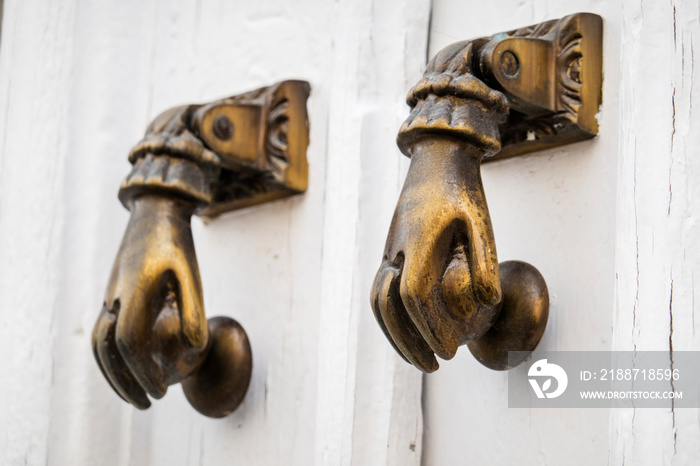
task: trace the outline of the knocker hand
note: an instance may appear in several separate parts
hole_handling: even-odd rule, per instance
[[[154,119],[143,138],[128,154],[132,169],[120,186],[119,199],[131,212],[131,217],[113,268],[102,310],[93,331],[93,350],[100,369],[114,390],[125,400],[142,409],[150,406],[149,396],[160,399],[171,384],[180,383],[190,404],[201,413],[211,417],[223,417],[235,410],[243,401],[252,376],[252,351],[246,332],[236,320],[226,317],[205,318],[201,284],[190,224],[192,214],[210,219],[222,213],[294,195],[306,190],[308,179],[307,151],[309,133],[306,105],[311,86],[305,81],[290,80],[207,103],[184,105],[166,110]]]
[[[597,111],[600,100],[600,16],[581,14],[487,37],[448,45],[430,60],[422,77],[406,95],[411,111],[398,132],[397,145],[412,162],[392,220],[383,259],[370,296],[376,320],[393,346],[405,359],[427,373],[439,369],[435,355],[449,360],[464,343],[479,362],[494,370],[506,370],[519,364],[534,350],[542,338],[548,318],[549,302],[546,282],[535,266],[519,261],[497,262],[494,237],[480,174],[480,164],[506,148],[503,158],[592,137],[598,130],[588,112]],[[582,79],[584,63],[589,73]],[[582,40],[584,32],[594,39]],[[589,81],[584,89],[581,79]]]
[[[481,152],[470,143],[450,138],[433,137],[413,143],[411,164],[390,228],[383,261],[375,279],[371,297],[375,317],[394,348],[409,362],[427,373],[439,368],[435,354],[444,359],[451,359],[459,346],[486,333],[498,316],[501,291],[494,237],[480,175]]]
[[[208,341],[208,331],[203,307],[201,283],[197,266],[190,225],[194,205],[181,200],[145,194],[132,202],[130,220],[112,271],[103,307],[93,332],[93,346],[96,358],[104,374],[116,392],[129,402],[142,409],[151,405],[145,393],[160,399],[165,393],[168,385],[179,382],[190,374],[202,361]]]
[[[249,343],[244,330],[235,320],[224,317],[213,318],[207,323],[204,312],[201,282],[197,265],[190,224],[194,204],[173,197],[167,198],[156,195],[143,195],[131,201],[131,218],[113,268],[103,307],[93,332],[93,350],[100,368],[114,390],[124,399],[140,409],[148,408],[150,404],[147,394],[157,399],[165,395],[168,385],[180,382],[190,403],[201,412],[212,417],[221,417],[233,411],[242,400],[247,388],[252,368]]]

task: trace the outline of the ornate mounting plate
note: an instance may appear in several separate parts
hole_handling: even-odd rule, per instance
[[[204,104],[185,105],[167,110],[157,117],[149,126],[144,137],[132,150],[128,157],[134,167],[121,186],[119,197],[126,206],[135,195],[148,191],[159,191],[197,201],[196,215],[214,217],[224,212],[275,200],[306,191],[309,172],[305,153],[309,142],[309,128],[306,104],[310,91],[310,85],[304,81],[289,80],[242,94]]]
[[[217,189],[210,205],[197,213],[201,216],[214,217],[224,212],[271,201],[307,191],[308,167],[306,152],[309,141],[309,129],[306,104],[310,91],[309,83],[302,81],[285,81],[275,85],[244,94],[204,107],[198,114],[202,140],[221,157],[222,167]]]
[[[602,99],[602,17],[588,13],[579,13],[566,17],[503,33],[484,39],[485,43],[478,51],[482,78],[487,85],[505,94],[511,109],[508,118],[500,127],[502,150],[483,162],[501,159],[592,138],[598,133],[597,115]]]

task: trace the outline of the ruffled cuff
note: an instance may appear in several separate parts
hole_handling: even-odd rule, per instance
[[[144,192],[163,192],[183,198],[204,206],[210,204],[213,199],[214,186],[219,174],[219,168],[209,164],[199,164],[183,158],[179,158],[168,155],[156,155],[148,153],[135,160],[131,172],[122,183],[119,193],[119,198],[123,205],[128,208],[129,201]]]

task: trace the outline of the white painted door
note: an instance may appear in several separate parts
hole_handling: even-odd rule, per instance
[[[700,456],[700,422],[695,410],[508,410],[506,376],[481,367],[464,348],[435,374],[423,376],[393,353],[374,320],[369,305],[369,290],[408,163],[395,146],[395,135],[407,112],[405,92],[419,79],[427,58],[445,45],[585,10],[604,17],[604,87],[598,139],[484,166],[483,176],[501,260],[518,259],[536,264],[547,280],[553,306],[541,348],[552,350],[698,350],[693,304],[699,252],[700,172],[694,148],[700,147],[700,117],[693,107],[695,43],[699,40],[698,4],[690,1],[506,0],[495,2],[468,0],[324,1],[130,0],[6,0],[0,42],[0,465],[242,465],[694,464]],[[254,375],[244,405],[224,420],[209,420],[192,410],[177,386],[147,411],[138,411],[118,399],[103,379],[90,352],[90,335],[128,215],[115,198],[120,181],[130,170],[125,156],[154,116],[172,106],[215,99],[292,77],[310,81],[309,191],[302,196],[225,215],[207,225],[195,219],[193,227],[208,316],[229,315],[242,322],[252,342]]]
[[[700,213],[700,169],[697,154],[700,143],[700,119],[695,108],[699,81],[693,74],[700,29],[697,1],[506,0],[492,3],[473,0],[434,0],[430,36],[430,55],[456,40],[484,36],[584,11],[600,14],[604,21],[604,83],[599,136],[593,140],[483,166],[482,172],[498,247],[499,260],[523,259],[537,266],[547,280],[551,301],[549,322],[539,350],[639,350],[672,351],[700,349],[694,315],[694,295],[700,288],[694,276],[700,272],[700,245],[697,218]],[[636,464],[696,464],[700,455],[700,423],[697,410],[629,409],[508,409],[507,374],[486,370],[464,349],[454,359],[424,379],[423,402],[425,421],[423,465],[487,464]],[[515,368],[525,378],[528,367]]]
[[[379,331],[369,308],[368,292],[406,164],[393,142],[404,113],[404,91],[419,78],[425,61],[430,4],[420,0],[391,2],[353,1],[105,0],[6,0],[4,7],[0,59],[0,465],[199,465],[420,464],[422,425],[420,402],[421,375],[398,359]],[[311,127],[309,191],[302,196],[233,213],[206,225],[195,218],[193,229],[208,316],[229,315],[242,322],[251,340],[254,362],[252,382],[243,406],[224,420],[209,420],[191,409],[177,385],[147,411],[138,411],[121,401],[102,378],[90,352],[90,336],[128,216],[115,196],[130,167],[125,157],[154,117],[171,106],[212,100],[291,78],[309,80],[313,91],[308,105]]]

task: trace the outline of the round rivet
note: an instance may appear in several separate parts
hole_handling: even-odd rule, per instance
[[[229,140],[233,137],[234,129],[233,123],[231,122],[229,118],[223,115],[215,117],[213,124],[213,132],[216,137],[221,140],[225,141]]]
[[[513,78],[517,76],[520,70],[520,66],[518,58],[516,54],[510,50],[506,50],[501,54],[500,61],[500,67],[502,72],[506,77]]]

